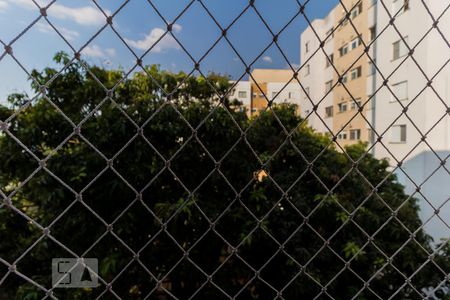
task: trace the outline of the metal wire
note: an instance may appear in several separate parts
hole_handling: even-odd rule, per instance
[[[343,271],[351,272],[361,283],[361,289],[355,292],[352,299],[358,299],[364,291],[369,291],[372,298],[383,299],[370,285],[386,268],[393,268],[406,282],[389,296],[393,299],[406,286],[416,298],[427,299],[426,295],[414,285],[413,278],[425,265],[432,264],[439,271],[443,284],[450,282],[450,273],[434,261],[434,257],[446,244],[431,250],[423,248],[415,237],[433,217],[438,217],[449,230],[449,223],[439,215],[439,210],[449,202],[449,198],[436,208],[420,189],[439,170],[450,173],[446,165],[449,155],[442,159],[427,140],[427,136],[443,118],[448,117],[449,107],[433,86],[433,81],[448,64],[449,60],[431,76],[427,75],[414,55],[414,51],[431,31],[436,31],[450,49],[448,38],[441,30],[439,22],[449,9],[450,5],[438,16],[433,15],[425,1],[420,1],[432,21],[432,25],[414,45],[409,44],[396,24],[396,17],[402,8],[392,15],[385,0],[379,0],[377,5],[388,14],[390,22],[368,43],[361,39],[365,51],[341,73],[326,54],[323,45],[344,22],[348,22],[358,37],[360,33],[349,14],[362,0],[349,7],[339,0],[346,16],[324,39],[318,34],[306,12],[311,0],[307,0],[303,3],[297,0],[298,10],[276,33],[251,0],[227,26],[222,26],[204,0],[191,0],[170,23],[151,0],[146,1],[168,28],[150,48],[138,55],[116,28],[113,22],[116,16],[130,1],[123,1],[116,11],[109,14],[97,0],[91,1],[105,17],[104,25],[86,41],[79,49],[75,48],[47,16],[47,10],[58,1],[55,0],[42,8],[36,1],[31,0],[41,13],[29,25],[9,42],[0,41],[4,49],[0,56],[0,61],[9,55],[39,89],[40,93],[29,99],[8,118],[0,123],[0,131],[7,135],[40,165],[8,194],[0,190],[0,210],[8,209],[42,231],[42,235],[12,262],[0,257],[0,263],[9,269],[0,281],[0,288],[10,275],[15,274],[46,294],[44,298],[58,299],[54,293],[55,287],[44,286],[32,279],[33,274],[24,274],[17,269],[17,265],[46,237],[75,257],[85,257],[107,234],[115,238],[132,256],[128,264],[111,279],[99,278],[103,290],[96,299],[106,296],[121,299],[114,289],[115,284],[133,263],[139,264],[149,277],[156,283],[144,299],[161,290],[170,298],[179,299],[163,283],[179,265],[186,261],[194,266],[206,279],[189,298],[196,298],[208,284],[214,286],[225,298],[234,299],[240,296],[252,281],[258,280],[275,293],[277,299],[284,299],[283,293],[297,278],[305,276],[321,289],[314,299],[328,298],[335,299],[329,288]],[[191,133],[186,142],[168,160],[143,133],[144,127],[162,110],[161,106],[140,126],[114,99],[114,91],[129,75],[138,70],[144,72],[168,100],[186,81],[179,82],[174,90],[166,91],[142,64],[143,59],[165,36],[170,36],[191,61],[193,67],[186,78],[197,72],[205,78],[209,86],[217,95],[218,99],[224,99],[228,92],[221,94],[202,71],[200,65],[220,41],[224,41],[231,49],[245,68],[237,81],[231,86],[230,91],[247,75],[252,79],[267,102],[267,106],[264,110],[272,113],[285,136],[284,140],[273,154],[263,161],[249,141],[247,136],[259,117],[245,129],[241,128],[229,111],[225,110],[240,133],[240,138],[217,160],[197,134],[206,121],[224,104],[221,100],[198,125],[193,126],[170,100],[165,105],[172,107]],[[262,217],[255,215],[239,196],[256,180],[252,178],[241,190],[237,190],[220,168],[221,164],[241,142],[246,144],[262,169],[266,169],[282,147],[290,144],[307,167],[289,187],[283,187],[268,172],[267,177],[282,195]],[[338,201],[334,202],[348,217],[330,237],[324,237],[309,221],[319,209],[319,204],[306,214],[300,211],[286,196],[307,173],[315,178],[330,199],[345,179],[356,172],[371,191],[351,212]],[[275,46],[293,73],[293,77],[284,86],[279,93],[291,83],[297,83],[314,109],[294,128],[288,129],[279,118],[273,106],[274,98],[270,98],[250,72],[255,63],[263,56],[266,50]],[[32,102],[42,96],[73,128],[73,132],[41,160],[9,129],[7,124],[28,108]],[[186,250],[167,229],[168,223],[178,215],[215,171],[236,196],[221,212],[215,220],[211,221],[201,207],[194,200],[193,205],[209,223],[206,231]],[[41,20],[45,20],[72,52],[72,57],[51,79],[44,83],[39,82],[14,54],[15,43]],[[77,124],[46,95],[52,84],[73,62],[79,62],[86,71],[104,91],[104,98]],[[11,198],[40,171],[45,172],[73,194],[74,200],[47,226],[40,224],[14,205]],[[112,88],[107,88],[80,58],[80,52],[109,27],[137,61]],[[71,139],[76,136],[92,148],[105,163],[104,167],[79,193],[47,167],[47,162]],[[108,157],[91,142],[80,130],[107,102],[113,103],[137,131],[112,157]],[[77,253],[53,236],[51,230],[59,220],[67,217],[67,213],[75,204],[80,204],[96,218],[105,228],[105,232],[83,253]],[[84,201],[82,195],[102,174],[111,170],[134,194],[134,199],[112,222],[108,222]],[[206,15],[210,18],[222,34],[197,61],[172,31],[171,26],[192,8],[196,1]],[[165,166],[140,190],[135,188],[113,164],[136,138],[141,138],[159,157]],[[144,192],[164,171],[168,171],[180,184],[188,196],[166,221],[162,221],[142,199]],[[247,12],[253,12],[270,34],[272,39],[249,64],[245,61],[227,34],[240,18]],[[138,202],[159,223],[160,229],[138,250],[133,250],[115,231],[114,226]],[[195,141],[216,166],[195,188],[188,188],[170,164],[190,141]],[[292,65],[277,39],[298,18],[304,18],[320,45],[297,69]],[[312,58],[320,53],[324,54],[339,80],[321,99],[314,101],[306,92],[299,75]],[[357,112],[348,119],[340,131],[334,133],[317,111],[318,107],[339,84],[358,107]],[[393,28],[408,49],[408,53],[390,74],[384,74],[368,51],[388,28]],[[352,91],[342,80],[362,56],[367,58],[384,82],[361,104],[357,103]],[[294,134],[312,115],[316,116],[329,132],[332,138],[327,146],[311,160],[290,140]],[[139,257],[159,235],[164,233],[182,254],[179,259],[163,276],[156,276]],[[384,132],[377,132],[362,111],[382,88],[387,88],[402,109],[402,113],[395,118]],[[338,134],[359,115],[374,133],[376,138],[365,154],[357,159],[351,157],[337,139]],[[387,82],[407,60],[412,61],[428,83],[404,106]],[[396,157],[382,138],[402,115],[408,119],[422,138],[403,158]],[[422,132],[408,113],[408,109],[428,87],[444,106],[443,114],[429,130]],[[312,167],[332,145],[336,145],[353,166],[330,189]],[[231,251],[213,272],[207,273],[189,254],[208,234],[215,234]],[[241,205],[256,224],[237,245],[232,245],[216,227],[221,219],[225,217],[234,205]],[[279,249],[259,269],[255,268],[238,251],[245,239],[250,237],[258,230],[262,230]],[[283,200],[302,220],[288,238],[281,241],[261,225]],[[362,161],[377,144],[392,156],[396,164],[385,178],[377,183],[371,182],[359,168]],[[402,165],[406,159],[422,143],[426,144],[440,164],[421,182],[415,182]],[[402,172],[417,189],[399,206],[393,209],[377,191],[394,172]],[[230,259],[237,259],[254,274],[237,293],[231,294],[223,289],[214,279],[217,274]],[[353,217],[373,196],[392,214],[374,233],[368,233]],[[311,230],[323,244],[304,264],[284,248],[294,235],[305,228]],[[289,258],[299,270],[292,278],[286,278],[286,284],[281,288],[274,287],[261,276],[261,272],[280,253]],[[398,216],[398,211],[416,195],[420,195],[435,212],[416,229],[411,231]],[[359,230],[368,241],[346,261],[331,245],[331,240],[350,224]],[[306,269],[325,248],[344,266],[327,282],[320,282]],[[417,244],[429,258],[413,273],[408,276],[396,267],[392,260],[411,242]],[[391,222],[396,222],[411,236],[390,256],[376,244],[377,235]],[[373,272],[371,278],[362,278],[352,266],[352,262],[368,247],[374,247],[382,255],[386,262]],[[436,286],[433,293],[441,287]]]

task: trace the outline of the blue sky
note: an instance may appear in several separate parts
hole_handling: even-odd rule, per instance
[[[48,19],[77,51],[105,24],[105,17],[92,0],[57,0],[48,10]],[[113,19],[113,26],[135,53],[140,56],[164,33],[166,25],[147,0],[130,0]],[[57,35],[43,17],[12,45],[14,54],[28,71],[54,65],[51,60],[55,52],[62,50],[72,54],[74,53],[63,39]],[[198,61],[222,34],[220,30],[199,2],[195,1],[175,23],[173,33],[186,50]],[[228,38],[247,64],[254,60],[273,38],[253,9],[249,9],[228,31]],[[107,27],[84,48],[81,56],[88,62],[110,68],[122,68],[128,71],[135,62],[135,58],[111,28]],[[39,10],[31,0],[0,0],[0,39],[4,44],[8,44],[33,21],[39,16]],[[165,37],[143,59],[143,64],[160,64],[161,68],[176,71],[182,70],[188,72],[193,69],[194,63],[173,38]],[[205,73],[212,71],[230,75],[234,80],[243,74],[245,67],[227,42],[223,38],[201,63],[201,70]],[[255,0],[256,8],[274,32],[278,32],[297,12],[299,7],[296,0]],[[26,74],[8,54],[0,62],[0,101],[4,100],[7,94],[16,91],[29,91]],[[301,14],[280,35],[278,43],[291,64],[296,65],[300,63],[300,34],[308,25]],[[242,0],[204,0],[203,2],[222,27],[226,27],[243,11],[249,1]],[[168,22],[172,22],[192,0],[150,0]],[[287,68],[287,63],[274,44],[252,67],[257,68]],[[339,0],[310,0],[305,11],[310,20],[323,17]],[[118,9],[122,1],[96,0],[106,14],[110,14]],[[40,5],[46,5],[50,0],[35,0]]]

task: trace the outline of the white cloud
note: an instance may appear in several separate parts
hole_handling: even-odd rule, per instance
[[[268,63],[272,63],[272,58],[269,56],[265,56],[261,59],[265,62]]]
[[[92,25],[100,25],[106,23],[106,19],[102,12],[98,9],[92,6],[72,7],[65,6],[57,3],[53,3],[48,9],[47,13],[50,17],[54,17],[60,19],[73,21],[81,25],[89,26]],[[28,9],[37,9],[37,6],[30,0],[0,0],[1,2],[7,1],[12,4],[15,4]],[[40,6],[45,6],[48,1],[40,1]],[[111,11],[105,11],[107,15],[110,15]]]
[[[125,39],[126,41],[131,47],[142,50],[147,50],[151,47],[157,42],[158,42],[152,49],[153,52],[160,52],[166,49],[179,49],[180,47],[173,37],[172,37],[170,33],[166,33],[166,30],[159,28],[153,28],[143,39],[137,40]],[[173,31],[177,33],[182,30],[182,26],[174,23],[173,27]]]
[[[108,55],[106,56],[113,57],[116,55],[116,49],[112,48],[109,48],[105,49],[105,53]]]
[[[76,31],[71,30],[63,27],[56,27],[61,34],[68,40],[71,41],[79,37],[79,33]],[[40,22],[36,24],[38,30],[43,33],[47,33],[51,34],[52,33],[57,34],[55,30],[48,24]]]
[[[109,48],[103,49],[97,45],[91,45],[93,46],[89,46],[85,47],[82,51],[82,54],[93,58],[103,58],[112,57],[116,55],[116,50],[113,48]]]
[[[4,1],[5,0],[0,0],[0,11],[2,11],[6,9],[9,5],[8,2]]]
[[[106,23],[106,19],[102,12],[95,8],[91,6],[87,6],[76,8],[67,7],[59,4],[55,4],[50,6],[48,13],[48,15],[53,16],[60,19],[68,19],[76,22],[81,25],[98,25]],[[111,12],[107,12],[108,16]]]

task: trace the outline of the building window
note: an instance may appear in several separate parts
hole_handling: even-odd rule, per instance
[[[333,84],[333,82],[331,79],[329,82],[328,80],[325,84],[325,93],[329,92],[332,88]]]
[[[355,49],[356,48],[361,44],[361,40],[360,37],[356,37],[358,38],[354,38],[351,42],[351,49]]]
[[[349,136],[350,140],[360,140],[361,136],[361,130],[359,129],[353,129],[349,131]]]
[[[288,99],[293,99],[293,95],[294,93],[293,92],[289,92],[288,95]]]
[[[247,92],[245,91],[239,91],[238,93],[238,97],[241,98],[246,98],[247,96]]]
[[[410,6],[409,4],[409,0],[393,0],[392,7],[392,14],[394,15],[398,14],[399,15],[404,12],[408,10],[409,10]]]
[[[257,93],[254,92],[252,95],[253,98],[256,98],[257,97]]]
[[[342,83],[347,83],[348,79],[347,73],[346,75],[344,75],[342,79]]]
[[[391,127],[391,142],[394,143],[405,143],[406,141],[406,125],[395,125]]]
[[[356,68],[351,71],[351,79],[353,80],[358,78],[361,77],[361,66],[360,66]]]
[[[348,53],[348,45],[346,45],[342,46],[339,50],[340,56],[343,56]]]
[[[408,37],[404,37],[405,41],[404,43],[403,40],[399,40],[393,43],[393,60],[395,60],[404,56],[407,55],[408,50],[407,49],[405,42],[407,42]]]
[[[376,26],[372,26],[374,27],[369,28],[369,31],[370,41],[373,41],[376,37]]]
[[[332,54],[330,54],[326,60],[326,68],[330,67],[331,65],[332,63],[333,65],[334,59],[334,55]]]
[[[368,76],[375,75],[376,71],[376,68],[373,62],[369,62],[368,67]],[[374,61],[375,63],[375,60]]]
[[[334,36],[334,33],[333,28],[331,29],[326,32],[326,36],[327,42],[331,40]]]
[[[305,53],[308,53],[309,51],[309,42],[306,42],[305,45]]]
[[[310,65],[309,64],[305,66],[305,76],[309,75],[310,73]]]
[[[360,98],[356,98],[358,99],[355,99],[355,101],[352,101],[350,105],[351,110],[355,110],[359,108],[360,106],[361,108],[361,102]]]
[[[347,74],[343,75],[342,74],[341,81],[339,84],[343,83],[341,84],[343,84],[347,83],[348,79]]]
[[[352,9],[351,14],[352,19],[356,18],[360,13],[361,15],[362,9],[362,2],[360,2],[357,6]]]
[[[407,100],[408,98],[408,83],[407,81],[403,81],[395,84],[392,86],[392,90],[393,94],[397,97],[397,99],[401,101],[403,100]],[[396,101],[396,99],[393,95],[392,97],[392,101]]]
[[[333,115],[333,106],[327,106],[329,107],[325,107],[325,117],[332,117]]]
[[[346,140],[347,138],[347,133],[344,131],[338,134],[338,139],[342,140]]]
[[[342,113],[346,111],[347,111],[347,109],[348,107],[346,102],[341,102],[343,103],[339,103],[338,106],[338,110],[341,114]]]

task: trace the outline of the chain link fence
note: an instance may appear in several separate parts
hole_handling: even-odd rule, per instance
[[[377,0],[377,9],[388,14],[389,23],[378,25],[376,35],[370,39],[360,38],[364,52],[342,70],[324,50],[326,42],[345,25],[359,37],[361,33],[351,14],[366,0],[337,3],[344,16],[324,37],[318,33],[307,11],[314,0],[294,1],[298,10],[275,32],[258,8],[258,1],[248,1],[232,22],[224,26],[205,0],[190,1],[172,20],[168,20],[152,0],[145,1],[166,25],[165,32],[142,54],[138,55],[128,41],[116,28],[115,17],[133,1],[123,1],[116,11],[109,12],[96,0],[91,2],[104,16],[104,25],[80,48],[76,48],[48,16],[57,0],[43,5],[34,0],[29,0],[41,13],[10,41],[0,40],[3,47],[0,62],[9,56],[28,76],[37,95],[30,99],[16,95],[11,106],[2,108],[0,124],[1,135],[0,212],[0,299],[230,299],[448,299],[450,295],[450,249],[448,239],[433,242],[423,229],[429,221],[437,218],[449,233],[449,221],[441,215],[450,197],[437,205],[420,190],[437,171],[449,182],[448,155],[442,156],[427,139],[436,126],[449,117],[449,99],[432,86],[440,72],[448,72],[449,56],[435,74],[428,74],[414,52],[432,31],[449,47],[448,37],[440,24],[449,17],[449,4],[436,16],[425,0],[404,1],[393,14],[391,0]],[[403,167],[407,157],[396,155],[384,138],[400,117],[406,117],[413,126],[417,121],[407,113],[426,88],[438,98],[440,117],[426,132],[416,126],[420,140],[408,150],[408,154],[424,143],[439,162],[422,182],[416,182]],[[269,95],[250,71],[269,47],[277,47],[294,76],[284,85],[296,84],[312,110],[306,112],[302,106],[292,109],[277,103],[277,95]],[[61,68],[39,72],[28,69],[15,54],[15,46],[27,32],[43,19],[73,52],[56,56]],[[175,23],[194,6],[200,7],[223,34],[198,60],[193,57],[174,32]],[[83,50],[106,28],[110,28],[136,61],[131,69],[119,73],[92,66],[82,59]],[[53,258],[98,258],[98,270],[89,270],[99,277],[96,288],[64,289],[51,280]],[[143,65],[143,59],[168,35],[190,60],[192,71],[172,82],[161,73]],[[247,13],[255,14],[272,37],[270,43],[248,63],[229,37],[230,29]],[[308,24],[319,45],[300,66],[291,64],[278,40],[297,18]],[[227,44],[245,67],[240,78],[231,84],[202,71],[201,64],[221,41]],[[406,55],[389,75],[379,67],[371,51],[389,28],[394,30],[406,47]],[[336,80],[320,100],[310,96],[302,79],[305,70],[314,57],[324,54]],[[344,89],[357,107],[339,131],[331,128],[320,111],[325,98],[338,88]],[[427,81],[406,105],[387,82],[406,61],[412,62]],[[230,93],[248,75],[266,101],[266,107],[253,116],[234,108]],[[432,24],[423,37],[412,45],[397,24],[397,18],[408,5],[421,6]],[[401,107],[401,112],[386,129],[379,130],[364,112],[384,88]],[[360,58],[368,59],[380,80],[371,95],[359,102],[347,80]],[[369,144],[345,147],[339,137],[347,125],[359,116],[373,133]],[[404,174],[416,189],[408,196],[397,182],[396,171]],[[416,197],[434,210],[430,218],[419,220],[418,201]],[[381,147],[394,158],[390,163],[373,158],[374,147]],[[326,126],[325,134],[318,134],[309,129],[308,121],[314,117]]]

